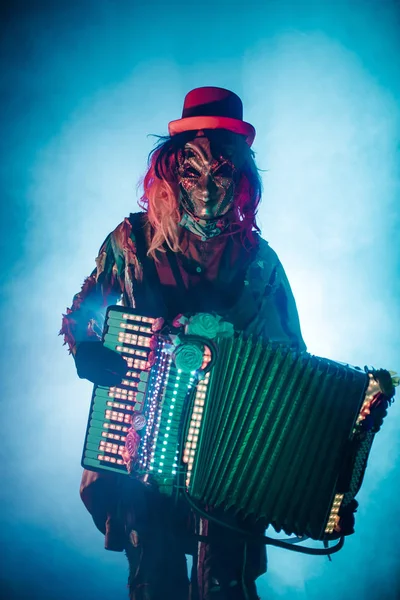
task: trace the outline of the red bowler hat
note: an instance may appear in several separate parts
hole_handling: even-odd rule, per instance
[[[217,87],[201,87],[191,90],[185,97],[182,115],[181,119],[170,122],[168,126],[169,132],[171,136],[187,131],[193,130],[214,129],[225,129],[246,136],[246,143],[251,146],[255,137],[255,128],[250,124],[243,121],[243,107],[241,99],[236,94],[229,90]]]

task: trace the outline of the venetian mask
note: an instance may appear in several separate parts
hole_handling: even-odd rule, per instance
[[[234,200],[235,184],[238,178],[238,171],[233,163],[228,157],[220,156],[213,156],[209,139],[205,137],[198,137],[186,143],[179,158],[178,176],[181,193],[181,203],[185,211],[198,219],[207,220],[218,219],[227,213],[231,208]]]

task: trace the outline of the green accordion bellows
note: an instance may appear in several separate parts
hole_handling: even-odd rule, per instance
[[[366,372],[306,354],[296,354],[287,349],[275,348],[260,341],[237,337],[221,340],[219,346],[219,357],[211,375],[199,443],[190,480],[190,492],[193,497],[207,504],[234,507],[246,514],[263,518],[276,529],[317,538],[322,537],[336,491],[336,484],[357,417],[363,402],[368,380]]]

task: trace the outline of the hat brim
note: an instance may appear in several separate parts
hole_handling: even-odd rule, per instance
[[[225,129],[241,135],[246,136],[246,141],[249,146],[251,146],[254,140],[256,134],[255,129],[252,125],[241,120],[227,117],[211,116],[196,116],[194,117],[188,117],[170,122],[168,126],[169,134],[172,136],[186,131],[206,129]]]

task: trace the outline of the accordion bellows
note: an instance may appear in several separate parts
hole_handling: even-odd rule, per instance
[[[199,459],[194,462],[190,490],[194,497],[208,504],[239,508],[244,514],[262,517],[277,530],[319,538],[324,530],[335,493],[341,493],[335,487],[346,451],[346,447],[362,404],[368,378],[364,372],[306,354],[300,354],[238,337],[220,342],[218,362],[210,378],[210,389],[205,408],[201,436],[197,454]]]
[[[349,504],[360,487],[374,435],[370,430],[357,441],[355,434],[366,394],[370,394],[372,376],[357,368],[271,344],[260,339],[246,338],[241,334],[217,340],[218,354],[214,365],[202,380],[197,381],[194,372],[185,373],[174,364],[168,340],[153,335],[155,318],[139,315],[130,309],[111,306],[107,312],[103,343],[126,357],[130,370],[120,386],[114,388],[94,387],[82,462],[84,468],[128,474],[126,456],[132,445],[137,444],[133,475],[158,486],[161,492],[170,494],[178,487],[184,487],[193,498],[203,504],[231,508],[242,515],[264,520],[278,531],[319,539],[333,531],[340,506]],[[151,351],[153,365],[148,365]]]

